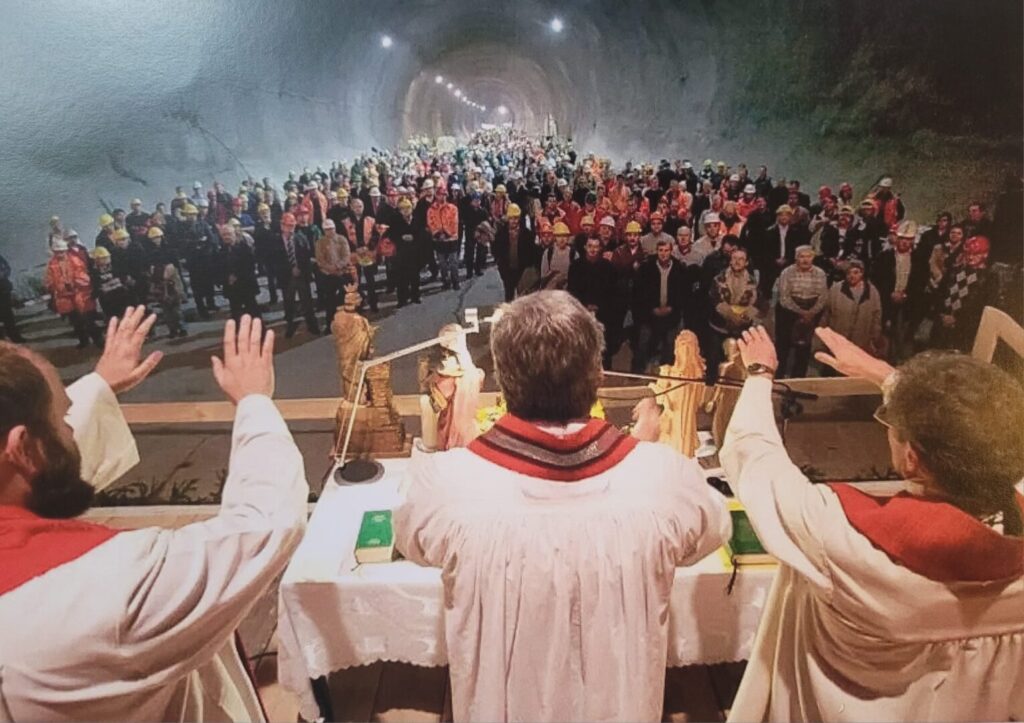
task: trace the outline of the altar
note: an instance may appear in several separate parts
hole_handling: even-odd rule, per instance
[[[395,508],[400,501],[399,486],[410,458],[384,460],[384,478],[369,484],[346,486],[327,483],[311,517],[307,531],[280,584],[278,619],[278,668],[280,683],[299,696],[302,716],[309,721],[321,715],[311,682],[338,670],[382,661],[401,662],[430,667],[447,665],[444,632],[444,603],[440,569],[422,567],[405,560],[374,564],[357,564],[354,555],[355,541],[364,511]],[[677,568],[670,603],[668,665],[672,667],[740,661],[748,658],[775,567],[748,566],[735,571],[720,550],[688,568]]]

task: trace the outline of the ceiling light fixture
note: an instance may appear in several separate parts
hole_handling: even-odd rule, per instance
[[[392,47],[393,43],[393,39],[388,35],[382,35],[380,40],[382,48],[386,49]]]
[[[439,75],[437,75],[434,80],[436,84],[440,84],[443,83],[443,76]]]
[[[556,33],[560,33],[564,28],[564,23],[560,18],[556,17],[550,21],[549,26],[552,31]]]

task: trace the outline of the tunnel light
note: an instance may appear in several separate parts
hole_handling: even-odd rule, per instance
[[[450,90],[453,88],[453,83],[449,82],[446,84],[446,88]]]
[[[549,26],[552,31],[556,33],[560,33],[564,28],[564,23],[560,18],[556,17],[550,21]]]
[[[439,75],[436,75],[434,80],[436,84],[440,84],[443,83],[443,76]]]
[[[454,95],[456,98],[460,98],[462,93],[460,89],[455,89],[454,91]]]
[[[480,109],[481,111],[485,111],[487,110],[486,106],[481,106]]]
[[[386,49],[392,47],[393,43],[393,39],[388,35],[382,35],[380,41],[381,43],[381,47]]]
[[[507,107],[503,105],[498,105],[497,110],[498,114],[503,116],[508,114],[508,109]]]

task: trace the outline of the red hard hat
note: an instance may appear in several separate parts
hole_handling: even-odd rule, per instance
[[[287,212],[282,215],[281,220],[281,226],[292,226],[296,225],[296,217],[291,212]]]
[[[987,255],[990,250],[990,241],[986,236],[974,236],[967,240],[964,245],[964,253],[971,255]]]

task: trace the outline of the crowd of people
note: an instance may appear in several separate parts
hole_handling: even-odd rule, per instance
[[[906,488],[893,496],[876,496],[848,483],[812,484],[789,458],[776,425],[773,404],[776,347],[762,326],[743,331],[737,346],[748,372],[720,454],[726,477],[765,548],[778,562],[729,721],[1021,720],[1024,710],[1024,521],[1024,498],[1015,489],[1024,472],[1024,389],[1017,378],[970,355],[927,352],[894,369],[828,328],[816,332],[828,350],[817,357],[836,371],[876,384],[884,402],[876,413]],[[657,440],[660,415],[653,397],[639,403],[629,435],[603,419],[588,418],[602,380],[603,328],[590,311],[565,291],[540,291],[505,304],[491,331],[491,352],[508,413],[467,446],[410,458],[393,515],[395,548],[413,563],[442,569],[444,653],[449,666],[453,720],[662,720],[676,568],[698,564],[730,539],[734,521],[722,492],[707,483],[698,463]],[[26,347],[0,341],[0,712],[6,720],[267,720],[233,631],[280,577],[303,537],[309,492],[302,455],[273,401],[275,335],[247,314],[225,323],[223,356],[213,358],[213,377],[236,408],[227,477],[217,515],[174,529],[119,530],[79,519],[94,494],[138,462],[137,446],[115,396],[140,383],[160,361],[160,351],[142,359],[143,341],[157,319],[140,305],[111,323],[97,369],[65,389],[54,367]],[[730,593],[713,583],[688,587],[686,610],[701,622],[701,635],[722,636],[737,623],[713,608]],[[314,622],[328,625],[356,608],[326,606]],[[322,714],[330,720],[330,691],[321,690]]]
[[[850,184],[822,185],[812,199],[797,180],[770,176],[767,168],[683,160],[614,168],[607,159],[578,155],[569,140],[532,137],[507,127],[482,131],[447,153],[423,139],[392,151],[376,150],[351,162],[290,172],[279,190],[269,178],[243,180],[236,194],[217,181],[209,191],[196,181],[190,192],[179,186],[171,200],[144,211],[140,198],[101,217],[92,248],[53,217],[46,281],[55,311],[70,320],[82,346],[102,343],[101,316],[117,316],[131,303],[159,307],[171,338],[188,334],[182,305],[191,294],[199,318],[206,319],[216,310],[218,293],[227,299],[233,319],[267,310],[257,299],[264,278],[271,305],[283,300],[287,337],[295,333],[301,315],[310,334],[327,333],[347,284],[357,281],[369,314],[393,293],[398,307],[420,302],[424,284],[457,290],[465,278],[481,275],[492,257],[501,277],[506,301],[538,289],[566,289],[596,315],[605,328],[605,368],[625,343],[631,348],[632,371],[643,372],[652,361],[670,361],[673,335],[683,327],[697,334],[712,382],[722,358],[722,342],[761,322],[772,328],[784,376],[806,376],[817,325],[830,325],[876,356],[898,362],[924,347],[969,349],[984,305],[1000,305],[1020,276],[1021,220],[1012,209],[998,209],[994,221],[981,201],[973,200],[961,221],[943,212],[929,228],[909,219],[892,178],[884,177],[860,196]],[[0,297],[7,334],[18,340],[8,294]]]

